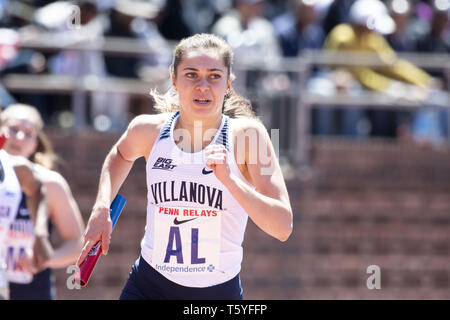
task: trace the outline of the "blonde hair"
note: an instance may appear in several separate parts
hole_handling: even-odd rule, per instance
[[[227,69],[227,76],[235,79],[232,73],[233,53],[231,47],[222,39],[214,35],[202,33],[184,39],[177,45],[174,51],[172,63],[169,70],[171,75],[177,76],[177,67],[188,52],[195,50],[214,50],[218,52],[222,58]],[[231,87],[225,95],[222,112],[232,118],[245,117],[257,119],[252,109],[251,102],[239,95]],[[154,100],[154,108],[159,112],[174,112],[180,110],[180,104],[178,94],[172,86],[165,94],[161,94],[153,89],[150,93]]]
[[[15,117],[15,115],[21,112],[25,112],[30,116],[26,118],[31,122],[36,125],[37,131],[37,146],[35,152],[28,158],[33,162],[41,165],[49,169],[55,169],[56,163],[60,161],[58,156],[54,152],[53,147],[48,137],[43,131],[44,126],[44,122],[38,110],[34,107],[30,105],[22,104],[12,104],[2,112],[0,116],[1,124],[5,125],[8,119]]]

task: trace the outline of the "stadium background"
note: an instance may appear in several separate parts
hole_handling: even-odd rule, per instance
[[[423,106],[423,102],[364,91],[357,97],[340,94],[336,96],[319,96],[307,90],[307,82],[318,68],[338,63],[334,59],[315,47],[305,48],[295,57],[261,56],[261,51],[240,50],[236,47],[237,91],[250,98],[268,129],[279,129],[279,153],[294,211],[294,229],[289,241],[282,243],[263,233],[249,220],[244,245],[242,280],[245,299],[450,299],[450,152],[447,139],[423,142],[407,139],[389,131],[374,134],[365,122],[366,134],[347,136],[341,132],[318,135],[313,124],[313,115],[318,106],[347,108],[348,103],[357,109],[406,110],[411,113]],[[233,3],[214,1],[152,1],[157,13],[165,12],[165,19],[157,25],[159,33],[146,42],[133,33],[101,34],[103,41],[94,51],[92,38],[76,39],[77,23],[85,23],[75,18],[66,23],[72,12],[65,9],[66,20],[38,20],[35,12],[51,1],[0,1],[3,28],[13,30],[38,25],[38,31],[31,29],[2,39],[1,83],[8,94],[2,93],[2,107],[6,106],[10,98],[37,106],[46,120],[46,130],[57,152],[64,162],[59,169],[68,181],[86,224],[94,200],[102,161],[130,119],[137,114],[154,112],[148,92],[151,87],[167,88],[167,65],[173,43],[182,37],[196,32],[211,31],[213,23],[229,12]],[[116,299],[127,278],[130,267],[139,254],[139,243],[144,231],[146,202],[145,163],[141,158],[136,163],[120,192],[129,200],[112,237],[110,254],[101,257],[88,286],[80,290],[67,290],[66,280],[70,275],[63,269],[55,271],[58,299]],[[444,99],[434,104],[444,108],[449,106],[447,82],[450,68],[448,51],[422,53],[416,50],[400,54],[432,73],[439,71],[444,85],[440,90]],[[444,7],[448,16],[448,2],[415,1],[408,4],[414,9],[410,17],[410,27],[418,36],[426,34],[432,19],[426,20],[417,8],[428,8],[431,13],[437,4]],[[95,53],[84,62],[105,58],[106,69],[94,68],[82,71],[63,59],[86,53]],[[294,8],[294,2],[265,1],[264,17],[269,21]],[[367,267],[378,265],[381,271],[381,289],[369,290]],[[99,14],[109,16],[116,7],[113,1],[81,1],[77,5],[96,4]],[[334,1],[304,1],[322,10],[318,19],[324,27],[326,12]],[[135,21],[135,29],[144,20],[155,21],[151,9],[147,16]],[[54,24],[62,22],[69,33],[62,33]],[[443,43],[448,40],[448,21],[442,36]],[[338,60],[340,65],[356,63],[347,57],[347,61]],[[58,70],[56,61],[69,63]],[[58,243],[58,235],[53,233],[53,242]],[[128,10],[134,1],[125,1]],[[201,15],[194,24],[195,13]],[[107,96],[120,101],[115,104]],[[379,63],[371,60],[367,65]]]

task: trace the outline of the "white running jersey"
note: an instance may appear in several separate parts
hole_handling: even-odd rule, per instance
[[[228,281],[237,275],[240,271],[243,254],[242,246],[248,215],[227,189],[206,165],[204,150],[194,153],[183,152],[176,144],[173,137],[174,127],[179,115],[178,111],[172,115],[162,128],[149,156],[146,166],[147,178],[147,217],[145,233],[141,243],[141,254],[150,265],[168,279],[180,285],[192,287],[208,287]],[[247,183],[237,165],[234,154],[233,142],[229,132],[233,120],[223,114],[221,125],[210,144],[223,144],[227,149],[227,156],[231,172]]]
[[[11,222],[14,220],[21,198],[21,188],[13,167],[11,161],[10,157],[4,150],[0,150],[0,269],[5,268],[5,258],[3,255],[4,251],[5,239],[10,227]],[[0,288],[6,285],[5,273],[0,271]]]
[[[5,252],[4,256],[6,260],[7,268],[7,275],[9,283],[18,283],[25,284],[30,283],[33,279],[33,274],[28,272],[22,268],[19,267],[18,263],[19,259],[25,255],[28,250],[32,250],[35,241],[34,224],[30,216],[26,201],[26,197],[22,192],[22,198],[18,207],[16,216],[11,222],[10,228],[7,236],[5,242],[4,250]]]

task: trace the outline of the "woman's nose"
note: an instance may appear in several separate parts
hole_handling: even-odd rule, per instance
[[[16,137],[16,138],[20,140],[24,140],[26,137],[25,133],[23,131],[19,130],[18,132],[17,130]]]
[[[204,91],[209,89],[209,84],[207,78],[206,79],[205,77],[200,79],[197,85],[197,89],[201,90],[199,91]]]

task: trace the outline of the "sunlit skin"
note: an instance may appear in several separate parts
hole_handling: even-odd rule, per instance
[[[222,118],[222,108],[227,90],[231,89],[231,77],[222,57],[218,50],[194,49],[185,53],[172,76],[172,84],[179,97],[180,115],[177,120],[174,130],[180,129],[187,130],[193,140],[202,139],[201,147],[195,144],[189,152],[204,150],[206,166],[213,170],[215,176],[242,206],[249,216],[261,229],[281,241],[286,241],[292,232],[292,212],[287,191],[280,168],[267,131],[261,123],[249,118],[234,119],[230,140],[249,132],[255,133],[257,147],[252,151],[256,156],[256,162],[250,163],[250,147],[242,151],[244,162],[239,168],[243,176],[253,184],[253,188],[232,173],[227,160],[227,151],[223,145],[210,144],[211,139],[203,139],[205,131],[218,132]],[[130,172],[135,160],[143,156],[147,161],[158,135],[171,114],[163,113],[152,115],[141,115],[132,120],[126,131],[113,147],[105,159],[102,169],[97,196],[88,224],[84,238],[84,247],[77,261],[77,265],[81,264],[96,241],[102,240],[102,252],[105,256],[109,249],[112,225],[109,215],[109,206]],[[269,154],[270,161],[275,165],[271,175],[262,174],[261,150]],[[195,125],[201,124],[202,132],[200,136],[194,134]]]
[[[172,75],[173,86],[179,95],[180,105],[180,120],[176,123],[175,129],[183,128],[188,131],[193,139],[203,138],[204,132],[207,128],[219,128],[222,114],[222,107],[226,91],[230,89],[231,85],[231,79],[228,75],[228,70],[219,54],[211,50],[199,50],[187,53],[186,56],[178,66],[175,74]],[[194,136],[194,128],[195,120],[202,128],[202,133],[201,137]],[[202,148],[210,141],[203,141]]]
[[[38,129],[36,125],[31,121],[26,118],[26,114],[19,114],[14,118],[10,118],[6,120],[3,126],[3,130],[7,133],[8,137],[4,147],[7,152],[12,155],[19,156],[23,156],[28,158],[35,150],[37,146],[37,141]]]
[[[15,118],[8,118],[3,125],[2,130],[8,138],[3,148],[11,155],[16,156],[22,156],[28,158],[33,153],[37,146],[37,141],[38,129],[34,122],[27,120],[27,113],[22,112],[15,115]],[[32,263],[33,259],[32,258],[33,253],[28,251],[18,262],[21,267],[26,271],[33,274],[38,271]]]
[[[74,262],[76,255],[80,250],[81,238],[84,226],[79,209],[74,199],[67,181],[57,172],[39,166],[35,168],[37,174],[42,180],[46,188],[47,203],[49,211],[49,216],[61,235],[64,241],[59,247],[54,250],[53,255],[42,268],[60,268],[68,265]],[[28,158],[35,152],[38,145],[38,140],[39,128],[36,120],[32,113],[24,109],[18,109],[3,121],[1,130],[6,134],[8,138],[3,148],[11,155]],[[27,252],[18,262],[24,270],[34,274],[40,270],[35,269],[32,263],[32,252]]]

